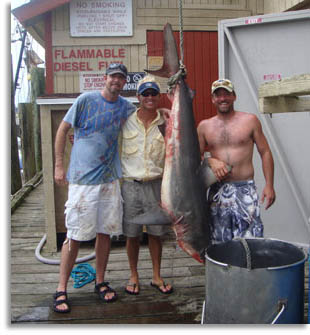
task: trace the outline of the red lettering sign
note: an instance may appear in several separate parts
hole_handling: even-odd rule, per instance
[[[59,62],[55,62],[54,65],[54,72],[65,71],[65,72],[78,71],[93,71],[93,68],[91,68],[89,62],[65,62],[61,63]]]
[[[79,59],[106,58],[125,58],[126,54],[126,50],[123,48],[105,48],[103,49],[97,49],[99,50],[91,49],[71,49],[67,50],[61,49],[55,49],[54,52],[54,58],[57,59]]]

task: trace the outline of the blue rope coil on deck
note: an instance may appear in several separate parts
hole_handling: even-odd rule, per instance
[[[74,283],[73,287],[75,288],[79,288],[95,280],[96,276],[96,272],[94,268],[88,263],[83,263],[78,265],[72,270],[71,275],[74,281]]]

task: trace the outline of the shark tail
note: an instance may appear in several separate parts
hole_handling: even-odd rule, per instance
[[[164,55],[163,65],[161,69],[157,70],[144,70],[147,72],[155,76],[163,77],[165,78],[169,78],[178,72],[180,67],[179,65],[179,61],[176,42],[175,41],[171,25],[167,23],[164,28],[164,48],[163,57]]]

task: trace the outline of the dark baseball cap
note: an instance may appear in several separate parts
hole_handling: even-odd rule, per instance
[[[160,89],[157,83],[155,82],[151,82],[151,81],[149,82],[145,82],[141,84],[138,88],[138,94],[142,94],[145,91],[149,89],[152,89],[158,92],[159,93],[160,93]]]
[[[120,63],[113,63],[109,65],[109,66],[106,70],[106,75],[120,74],[127,78],[127,74],[128,72],[126,66]]]

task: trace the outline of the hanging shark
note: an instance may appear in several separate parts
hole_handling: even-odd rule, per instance
[[[206,160],[202,162],[192,104],[193,92],[186,84],[185,79],[180,70],[180,64],[178,56],[176,43],[171,26],[168,22],[164,28],[164,50],[163,65],[161,69],[154,71],[145,70],[156,76],[165,77],[174,82],[174,92],[172,106],[165,130],[165,144],[166,148],[165,161],[161,190],[161,205],[151,213],[143,214],[133,219],[132,223],[147,224],[161,224],[170,223],[176,235],[176,240],[181,248],[199,262],[204,262],[204,250],[210,243],[209,211],[206,201],[206,190],[216,179],[208,165]]]

